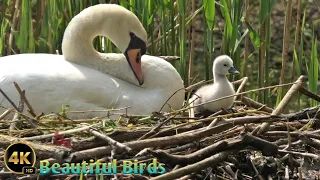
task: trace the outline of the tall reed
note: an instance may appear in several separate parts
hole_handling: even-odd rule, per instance
[[[311,4],[300,0],[294,1],[290,0],[286,1],[268,0],[259,1],[239,0],[222,0],[218,1],[212,0],[193,1],[177,0],[147,0],[143,1],[137,0],[71,0],[67,1],[61,0],[2,0],[0,4],[0,56],[21,53],[61,53],[61,43],[64,31],[71,19],[86,7],[101,3],[117,3],[135,13],[142,23],[148,34],[147,53],[155,56],[164,55],[180,55],[180,60],[171,63],[175,66],[187,86],[203,79],[212,79],[212,61],[218,54],[226,54],[231,56],[237,69],[241,69],[241,74],[233,79],[237,79],[246,76],[250,77],[247,89],[283,83],[287,81],[294,81],[296,77],[302,74],[308,75],[308,88],[313,92],[318,93],[318,75],[319,61],[318,57],[319,49],[318,38],[312,26],[305,26],[311,24],[307,9],[313,8]],[[286,89],[279,88],[277,98],[273,94],[276,90],[249,94],[249,96],[271,106],[276,105],[286,93]],[[99,51],[107,53],[112,52],[121,52],[106,37],[96,37],[92,45]],[[272,13],[276,6],[286,5],[285,16],[273,19]],[[275,21],[285,21],[283,34],[274,33]],[[296,23],[291,23],[292,9],[297,9]],[[301,105],[317,105],[314,101],[309,102],[301,97]],[[271,69],[280,57],[282,65],[280,69]],[[282,44],[275,44],[271,41],[277,37],[282,38]],[[270,75],[274,76],[280,73],[280,78],[271,78]],[[276,11],[280,11],[278,6]],[[294,29],[294,33],[289,32]]]

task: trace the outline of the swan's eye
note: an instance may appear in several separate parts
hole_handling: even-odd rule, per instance
[[[129,34],[131,38],[134,38],[135,36],[135,34],[131,32]]]
[[[227,65],[228,64],[224,64],[225,68]]]

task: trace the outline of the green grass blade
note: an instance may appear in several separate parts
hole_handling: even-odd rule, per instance
[[[9,21],[5,18],[4,18],[1,24],[0,35],[0,56],[4,56],[3,55],[5,52],[6,45],[5,43],[5,39],[6,31],[10,30],[9,29]]]
[[[270,15],[270,9],[271,11],[277,2],[277,0],[260,0],[260,6],[259,10],[260,8],[259,17],[259,23],[262,24],[264,23],[266,16]]]
[[[214,29],[215,13],[215,0],[203,0],[204,7],[205,11],[205,16],[209,30],[213,30]]]
[[[179,41],[180,45],[179,46],[180,52],[179,71],[180,74],[185,83],[187,83],[187,79],[186,81],[187,76],[185,70],[186,72],[186,55],[185,40],[186,38],[185,34],[186,30],[185,29],[185,25],[186,5],[186,1],[184,0],[178,0],[178,6],[180,18],[179,19],[180,22],[178,23],[180,24],[179,29]]]
[[[256,47],[254,48],[257,49],[261,46],[261,40],[259,35],[257,31],[253,29],[251,25],[246,21],[245,22],[245,23],[250,33],[249,33],[252,44]]]
[[[17,44],[21,53],[27,53],[28,51],[28,44],[29,28],[30,18],[29,14],[30,8],[30,2],[32,1],[24,0],[22,1],[21,10],[21,22],[19,30],[19,34],[18,34]]]
[[[315,38],[312,42],[311,60],[311,61],[309,64],[308,79],[309,85],[309,89],[313,92],[317,94],[318,94],[318,79],[319,67],[318,56],[317,41],[317,37],[315,37]],[[311,100],[311,105],[316,107],[317,103],[315,100]]]
[[[227,28],[228,36],[231,37],[232,35],[232,24],[229,10],[226,0],[220,0],[221,6],[221,12],[222,14],[225,19]]]

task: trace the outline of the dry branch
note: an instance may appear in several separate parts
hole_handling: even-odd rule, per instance
[[[0,116],[0,120],[4,119],[4,118],[12,112],[12,109],[8,108],[10,109],[8,109],[1,114]]]
[[[89,125],[91,126],[86,126],[78,128],[65,131],[63,131],[59,132],[60,135],[64,135],[76,133],[87,130],[91,128],[96,125]],[[55,133],[50,133],[52,134],[38,135],[40,136],[26,137],[21,139],[24,140],[29,140],[27,141],[36,140],[40,140],[54,137],[55,135]]]
[[[245,105],[246,105],[250,107],[252,107],[256,109],[258,109],[262,111],[269,112],[267,113],[272,113],[273,109],[268,107],[265,105],[255,101],[247,97],[243,96],[242,95],[241,100]]]
[[[6,149],[11,143],[18,142],[23,142],[28,144],[33,147],[33,148],[35,151],[38,159],[54,158],[60,160],[64,159],[66,157],[71,153],[69,149],[59,146],[55,146],[53,145],[36,143],[24,140],[19,138],[15,138],[10,136],[2,135],[0,133],[0,140],[1,138],[0,144],[0,148]]]
[[[29,108],[28,112],[34,117],[36,117],[36,115],[33,109],[25,95],[25,93],[24,93],[16,82],[14,82],[14,85],[18,92],[20,96],[24,103],[26,103],[27,107]]]
[[[133,150],[129,147],[123,144],[118,142],[107,136],[95,130],[91,129],[89,129],[89,132],[95,136],[96,137],[102,140],[103,140],[109,144],[112,148],[114,152],[115,153],[120,152],[118,151],[123,152],[131,153],[132,151]]]
[[[229,151],[225,151],[205,159],[199,162],[184,167],[156,177],[154,178],[149,179],[152,180],[161,180],[174,179],[190,174],[194,172],[197,172],[208,167],[214,167],[219,163],[226,159],[229,154],[231,154],[231,152]]]
[[[304,76],[300,76],[294,85],[292,85],[292,86],[281,101],[274,111],[273,111],[271,115],[280,115],[280,114],[283,110],[288,104],[292,98],[299,90],[302,86],[305,80]],[[253,133],[253,134],[257,133],[259,135],[268,130],[268,128],[270,125],[270,123],[263,123],[260,128],[255,129]]]
[[[224,141],[220,141],[216,143],[211,145],[206,148],[202,149],[191,154],[185,155],[173,155],[166,152],[162,150],[158,150],[154,151],[149,149],[148,152],[149,153],[163,162],[163,163],[173,165],[183,165],[192,164],[197,162],[203,159],[213,155],[219,152],[226,150],[228,146],[228,142]]]

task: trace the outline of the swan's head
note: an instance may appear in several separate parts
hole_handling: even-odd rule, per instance
[[[87,8],[82,11],[71,20],[65,32],[62,44],[62,50],[65,58],[71,61],[79,61],[79,54],[83,55],[85,59],[96,56],[99,57],[98,53],[94,49],[92,45],[92,40],[98,35],[104,36],[111,40],[121,51],[125,56],[129,65],[140,85],[144,84],[144,77],[141,66],[141,56],[146,53],[146,48],[147,34],[142,24],[134,13],[121,6],[114,4],[98,4]],[[88,49],[89,45],[83,45],[86,43],[91,43],[92,49]]]
[[[239,74],[239,72],[235,69],[233,65],[233,61],[229,56],[225,55],[220,55],[222,56],[218,56],[214,61],[213,66],[213,73],[216,74],[222,75],[226,75],[230,73],[231,74]]]
[[[141,23],[137,17],[134,13],[121,6],[113,4],[108,4],[104,5],[107,9],[103,10],[108,12],[107,13],[102,25],[102,34],[108,37],[121,51],[125,56],[132,70],[140,85],[144,84],[144,77],[141,66],[141,56],[146,53],[146,47],[147,35],[146,31]]]

